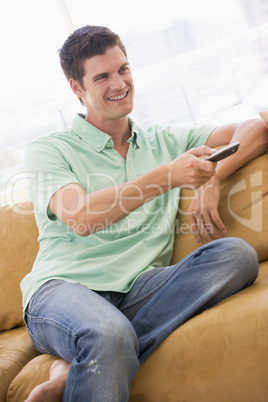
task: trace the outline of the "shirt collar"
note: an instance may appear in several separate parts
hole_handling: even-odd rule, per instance
[[[100,152],[104,149],[108,142],[110,142],[110,146],[114,146],[110,136],[95,127],[91,124],[85,120],[85,115],[81,114],[77,114],[74,119],[72,126],[72,130],[81,138],[90,145],[98,152]]]
[[[72,126],[72,130],[80,137],[95,149],[97,152],[101,152],[107,145],[109,143],[108,147],[112,148],[114,145],[111,136],[103,132],[85,120],[85,115],[81,114],[77,114],[74,119]],[[130,143],[136,144],[139,149],[142,145],[141,134],[141,129],[129,118],[129,122],[131,129],[132,134],[128,141]]]
[[[131,119],[129,117],[129,122],[131,129],[131,134],[132,134],[128,141],[129,143],[132,142],[136,144],[138,148],[141,148],[143,144],[142,138],[144,133],[142,129]]]

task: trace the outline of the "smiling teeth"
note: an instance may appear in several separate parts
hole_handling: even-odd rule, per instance
[[[127,93],[126,91],[126,93],[121,95],[108,98],[108,100],[120,100],[126,97]]]

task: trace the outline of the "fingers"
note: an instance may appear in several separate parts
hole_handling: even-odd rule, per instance
[[[221,238],[223,233],[227,232],[226,228],[219,215],[218,208],[220,197],[220,181],[215,175],[204,185],[196,189],[190,205],[188,209],[190,223],[191,225],[191,230],[197,241],[201,245],[207,242]],[[207,163],[202,161],[200,161],[200,162]]]
[[[191,231],[199,245],[202,246],[204,243],[202,236],[200,232],[199,226],[200,224],[195,217],[195,216],[190,215],[189,218]]]
[[[185,153],[177,158],[170,164],[171,168],[171,176],[172,182],[174,186],[195,189],[201,186],[208,181],[211,177],[215,175],[216,169],[217,164],[202,160],[191,154]]]
[[[191,214],[189,217],[190,222],[191,230],[196,240],[200,246],[206,242],[210,242],[214,240],[222,238],[222,233],[226,233],[227,229],[220,218],[217,212],[209,213],[200,214],[202,213]]]
[[[219,215],[217,210],[215,211],[212,210],[210,214],[211,218],[212,223],[213,221],[214,226],[214,230],[217,229],[215,230],[219,229],[219,231],[225,234],[227,233],[227,231],[226,227],[222,221]]]
[[[171,173],[172,187],[181,187],[193,189],[197,189],[206,183],[211,177],[215,175],[216,171],[217,163],[212,163],[208,161],[205,161],[200,158],[201,156],[213,154],[214,150],[206,146],[203,146],[198,148],[193,148],[185,153],[180,155],[174,160],[169,164],[169,169]]]
[[[189,156],[190,157],[190,161],[188,161],[190,169],[191,167],[192,169],[192,175],[197,177],[196,178],[200,183],[202,185],[216,173],[217,163],[212,163],[199,158],[191,153]],[[197,153],[199,154],[199,148],[190,151],[198,151]],[[204,155],[202,151],[200,155]]]
[[[209,148],[209,147],[205,145],[197,148],[193,148],[186,152],[196,156],[197,157],[206,156],[210,155],[216,151],[216,149]]]

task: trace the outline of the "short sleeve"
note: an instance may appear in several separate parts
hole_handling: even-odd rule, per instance
[[[169,155],[172,159],[192,148],[196,148],[200,146],[205,145],[210,135],[214,130],[217,126],[208,125],[192,126],[187,126],[175,127],[155,125],[148,129],[148,131],[151,135],[149,136],[154,145],[156,141],[158,142],[157,146],[161,151],[162,155]]]
[[[182,152],[184,152],[192,148],[196,148],[206,144],[209,136],[214,131],[217,126],[207,125],[195,126],[185,126],[178,128],[171,129],[170,134],[175,142],[177,148]]]
[[[201,146],[206,144],[207,140],[211,133],[215,130],[217,126],[207,125],[201,125],[203,126],[198,126],[194,127],[188,131],[188,139],[187,150]]]
[[[51,198],[55,193],[57,191],[68,184],[79,182],[77,178],[72,172],[69,164],[60,150],[54,143],[47,138],[43,137],[33,142],[27,147],[25,155],[25,172],[28,179],[30,191],[30,195],[34,203],[36,212],[40,211],[46,215],[50,219],[54,220],[55,216],[49,209],[49,203]]]

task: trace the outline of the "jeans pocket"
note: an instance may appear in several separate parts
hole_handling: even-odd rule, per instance
[[[31,340],[37,350],[42,353],[49,353],[49,352],[43,344],[37,338],[34,334],[31,328],[30,327],[30,323],[32,322],[32,318],[29,313],[28,314],[26,310],[26,315],[27,319],[26,322],[26,327]]]

